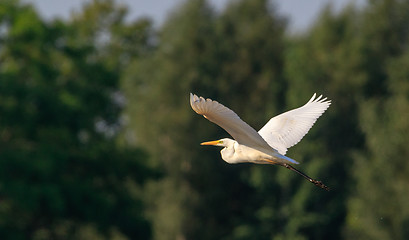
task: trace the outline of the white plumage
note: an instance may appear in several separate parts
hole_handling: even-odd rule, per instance
[[[204,99],[203,97],[199,97],[191,93],[190,96],[190,100],[191,106],[196,113],[203,115],[207,119],[218,125],[228,132],[235,140],[241,144],[245,145],[249,147],[262,148],[260,149],[270,150],[271,147],[267,143],[260,134],[245,122],[232,110],[217,102],[210,99]]]
[[[229,163],[235,163],[248,162],[266,164],[278,164],[286,167],[300,174],[311,182],[320,187],[329,190],[326,186],[319,181],[312,179],[303,173],[288,165],[289,164],[299,164],[296,161],[285,156],[287,149],[298,143],[305,135],[317,120],[326,110],[330,106],[331,101],[321,95],[317,98],[315,93],[309,101],[304,105],[300,107],[281,114],[270,119],[260,131],[258,132],[242,120],[235,112],[216,101],[197,96],[191,93],[190,96],[190,103],[193,110],[197,113],[202,115],[209,120],[218,125],[228,132],[235,140],[229,139],[223,139],[202,143],[202,145],[214,145],[224,147],[221,152],[223,160]]]
[[[317,99],[315,92],[311,99],[303,106],[283,113],[270,119],[263,128],[261,128],[258,132],[267,143],[281,154],[285,155],[288,149],[296,144],[305,136],[316,121],[326,110],[330,106],[331,102],[326,98],[322,98],[321,94]]]

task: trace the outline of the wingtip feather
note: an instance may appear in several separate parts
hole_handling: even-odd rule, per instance
[[[314,93],[310,100],[307,102],[307,104],[313,102],[316,96],[316,93]]]

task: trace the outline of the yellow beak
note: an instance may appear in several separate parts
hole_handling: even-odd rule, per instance
[[[216,145],[220,143],[219,140],[217,140],[215,141],[204,142],[199,145]]]

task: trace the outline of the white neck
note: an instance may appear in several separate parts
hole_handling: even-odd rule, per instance
[[[238,142],[234,140],[230,139],[223,139],[224,147],[221,151],[221,155],[223,160],[229,163],[235,163],[234,158],[235,160],[235,155],[237,150]]]

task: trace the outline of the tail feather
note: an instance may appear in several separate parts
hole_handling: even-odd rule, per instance
[[[290,158],[278,153],[275,154],[275,156],[279,159],[274,160],[281,163],[297,164],[299,164],[299,162],[295,161],[296,160]]]

